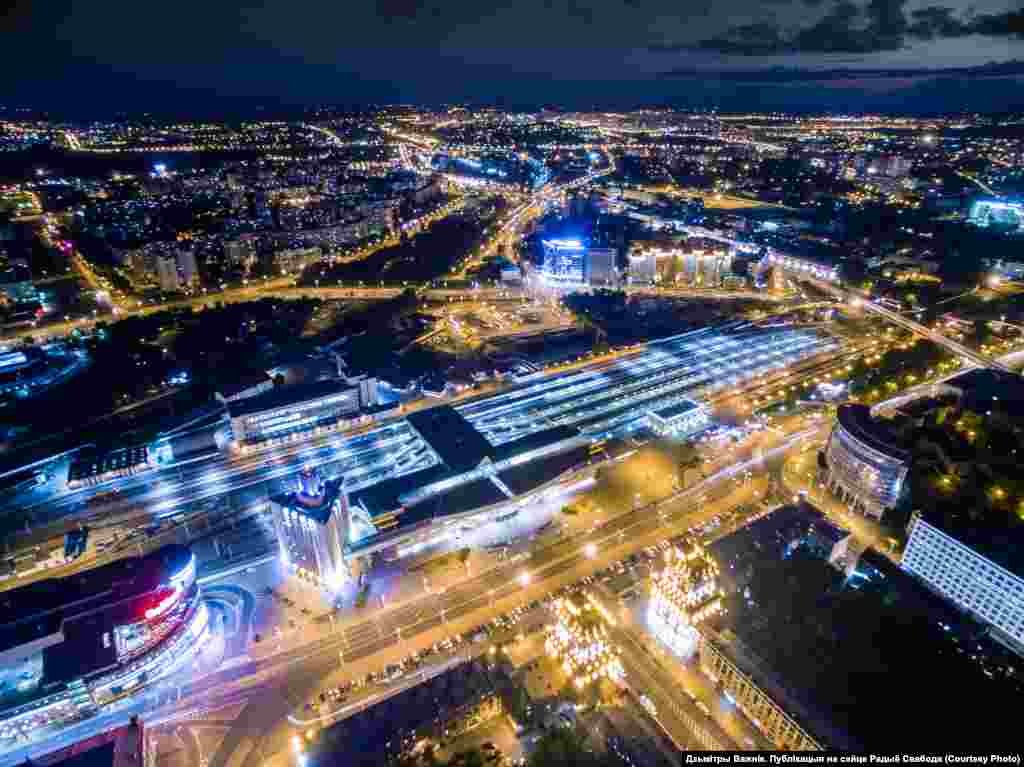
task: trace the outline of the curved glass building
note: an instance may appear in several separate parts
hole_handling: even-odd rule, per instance
[[[827,465],[826,482],[831,490],[845,499],[852,508],[873,517],[880,519],[886,510],[895,506],[903,490],[905,478],[909,467],[910,455],[898,437],[882,423],[873,419],[867,406],[856,404],[840,406],[825,454]]]

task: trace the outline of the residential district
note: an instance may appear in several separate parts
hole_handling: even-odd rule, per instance
[[[3,296],[0,360],[0,764],[244,767],[345,764],[548,764],[573,757],[632,766],[694,763],[703,751],[911,753],[999,752],[1020,742],[1008,716],[1024,699],[1024,490],[1017,451],[1024,451],[1024,257],[1024,141],[1013,118],[753,115],[649,109],[623,113],[443,107],[304,112],[265,122],[65,121],[23,113],[0,123],[0,289]]]

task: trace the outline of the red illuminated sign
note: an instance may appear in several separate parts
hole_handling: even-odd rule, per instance
[[[160,616],[166,612],[179,600],[182,593],[180,589],[174,588],[153,607],[146,610],[145,614],[146,620],[152,620]]]

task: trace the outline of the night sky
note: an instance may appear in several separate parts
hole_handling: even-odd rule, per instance
[[[101,115],[112,110],[179,112],[197,110],[211,112],[321,104],[468,101],[516,107],[548,102],[572,108],[627,107],[649,102],[724,109],[792,109],[944,111],[1024,109],[1024,11],[1020,0],[658,0],[520,0],[492,5],[472,0],[249,0],[177,0],[163,3],[140,0],[16,1],[2,22],[0,98],[4,103],[44,108],[55,114]]]

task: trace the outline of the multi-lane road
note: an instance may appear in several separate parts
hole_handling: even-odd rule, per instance
[[[462,631],[591,573],[631,553],[747,500],[741,481],[748,471],[763,466],[822,430],[817,426],[797,433],[760,457],[738,462],[657,505],[624,511],[590,534],[566,539],[537,550],[527,562],[507,563],[484,572],[440,594],[428,594],[391,609],[376,610],[370,618],[337,624],[337,631],[321,639],[257,659],[253,659],[173,686],[159,685],[86,722],[69,727],[43,743],[24,744],[0,756],[0,767],[24,761],[127,719],[131,714],[158,714],[169,704],[183,709],[202,699],[207,706],[215,696],[231,696],[252,688],[272,686],[286,676],[289,684],[316,683],[342,668],[343,672],[359,673],[434,642],[448,633]],[[598,547],[593,557],[588,543]]]

